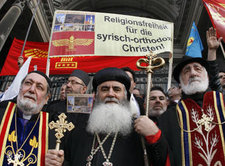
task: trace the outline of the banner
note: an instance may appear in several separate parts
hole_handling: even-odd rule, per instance
[[[57,10],[54,16],[49,51],[49,57],[80,56],[123,56],[127,57],[136,56],[143,56],[147,54],[151,51],[155,54],[166,52],[173,52],[173,23],[164,21],[146,18],[115,14],[91,12],[75,11]]]
[[[214,28],[218,31],[217,32],[218,37],[223,37],[223,41],[225,41],[225,1],[223,0],[203,0],[204,4],[209,15]]]
[[[195,22],[193,22],[192,28],[188,39],[186,51],[186,55],[192,57],[196,57],[194,58],[198,57],[202,58],[202,53],[203,47],[202,42],[200,36],[198,32],[198,30],[195,24]]]
[[[108,67],[116,67],[121,68],[127,66],[134,70],[137,70],[136,65],[137,60],[142,57],[137,56],[131,57],[126,57],[106,56],[80,56],[76,57],[65,57],[51,58],[50,60],[51,64],[50,69],[50,75],[65,74],[71,74],[73,70],[78,69],[84,70],[89,73],[94,73],[103,68]],[[33,42],[27,41],[26,44],[23,55],[25,62],[29,56],[33,57],[30,63],[29,71],[33,71],[36,67],[36,69],[45,73],[46,71],[46,67],[48,52],[49,43],[39,42]],[[17,63],[18,57],[20,56],[24,41],[23,40],[19,40],[15,38],[12,44],[0,74],[0,76],[7,75],[16,75],[19,70]]]

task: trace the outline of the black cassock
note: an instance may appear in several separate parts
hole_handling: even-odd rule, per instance
[[[87,163],[87,158],[91,153],[91,151],[93,144],[94,135],[86,131],[86,125],[88,116],[82,114],[78,116],[79,121],[75,127],[75,129],[65,136],[65,140],[63,142],[61,147],[65,150],[65,160],[64,165],[73,166],[85,166]],[[143,151],[141,143],[140,135],[139,135],[134,131],[126,136],[118,135],[109,161],[115,166],[144,166],[144,162]],[[164,139],[160,139],[157,143],[151,145],[146,143],[146,146],[148,151],[150,162],[157,166],[164,165],[167,154],[167,145],[166,147]],[[101,166],[106,160],[103,155],[102,151],[99,147],[99,149],[93,157],[91,164],[93,166]],[[113,141],[114,135],[113,135],[108,137],[108,138],[103,145],[103,148],[107,157],[108,157],[111,146]],[[98,142],[95,138],[95,144],[94,148],[98,147]],[[100,140],[102,141],[106,135],[100,135]]]

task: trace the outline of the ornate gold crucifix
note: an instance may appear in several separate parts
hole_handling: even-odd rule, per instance
[[[59,118],[59,120],[55,121],[57,122],[51,121],[49,124],[49,128],[51,129],[55,129],[56,133],[55,135],[57,139],[56,142],[56,148],[54,149],[59,150],[61,141],[60,139],[63,137],[64,137],[64,132],[66,132],[66,129],[70,131],[75,127],[72,122],[68,123],[65,119],[68,117],[63,113],[58,116]]]
[[[146,71],[147,75],[147,92],[146,109],[146,116],[148,116],[149,112],[149,103],[150,95],[151,83],[151,79],[153,71],[154,70],[162,67],[165,63],[164,59],[160,57],[158,57],[156,58],[157,55],[152,53],[151,51],[150,54],[145,56],[148,58],[141,58],[137,61],[136,66],[137,64],[137,68],[141,69]],[[142,64],[148,64],[143,66],[142,65]]]

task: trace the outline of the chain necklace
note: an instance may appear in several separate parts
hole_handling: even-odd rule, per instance
[[[117,138],[118,132],[117,132],[114,137],[112,143],[112,145],[111,145],[108,157],[107,157],[105,152],[103,148],[103,145],[110,135],[112,133],[107,134],[103,140],[104,141],[101,141],[99,135],[96,133],[94,136],[94,138],[92,146],[91,153],[87,158],[87,162],[86,166],[91,166],[91,162],[93,158],[93,157],[99,149],[101,149],[103,156],[104,157],[106,161],[104,163],[103,161],[103,166],[112,166],[114,165],[110,162],[109,161],[109,160],[111,157],[115,143]],[[99,143],[98,147],[94,148],[95,143],[96,139],[97,136],[98,145]]]

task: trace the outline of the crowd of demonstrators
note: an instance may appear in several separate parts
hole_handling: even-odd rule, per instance
[[[135,94],[136,80],[135,72],[128,67],[120,68],[106,68],[99,71],[95,74],[92,82],[94,99],[94,105],[91,114],[73,113],[67,113],[67,94],[86,94],[90,79],[87,73],[81,70],[74,70],[69,77],[67,82],[62,85],[60,92],[60,99],[46,104],[50,96],[50,92],[51,80],[43,73],[38,71],[34,71],[28,74],[22,82],[20,91],[17,97],[11,101],[5,101],[0,103],[0,118],[1,122],[0,131],[0,164],[5,165],[12,163],[28,165],[32,162],[31,166],[41,162],[45,166],[58,165],[103,165],[107,166],[112,165],[131,165],[145,166],[144,156],[146,147],[148,161],[152,166],[165,165],[171,165],[175,166],[186,165],[225,165],[224,132],[225,127],[224,104],[224,96],[225,80],[225,75],[224,71],[219,72],[218,66],[216,62],[216,51],[222,38],[217,39],[215,29],[211,28],[206,33],[208,48],[208,54],[207,61],[202,58],[192,58],[185,55],[173,70],[173,76],[179,86],[172,86],[166,94],[162,88],[157,86],[153,86],[150,91],[149,106],[149,114],[145,117],[145,105],[143,98]],[[55,140],[52,133],[47,130],[48,121],[57,120],[60,113],[66,113],[69,122],[73,122],[76,127],[62,139],[61,150],[53,150],[55,147]],[[31,155],[34,159],[25,160],[27,155]],[[49,149],[47,154],[45,155],[46,149]],[[45,139],[40,139],[42,135]]]
[[[64,164],[67,165],[111,165],[123,166],[127,165],[132,166],[144,166],[143,151],[140,139],[140,134],[146,138],[146,148],[148,152],[150,161],[152,165],[164,165],[165,161],[161,159],[166,155],[167,151],[164,147],[165,142],[162,140],[155,142],[155,140],[151,137],[160,131],[159,130],[153,121],[143,116],[140,117],[133,122],[133,114],[136,114],[136,110],[130,106],[130,79],[126,73],[122,70],[117,68],[105,68],[105,69],[98,71],[95,75],[92,83],[95,96],[95,101],[94,106],[87,123],[84,128],[79,124],[76,129],[71,132],[67,137],[65,142],[64,155],[66,156],[61,156],[60,151],[53,150],[49,150],[46,159],[46,166],[55,165],[61,165],[62,163],[60,159],[64,157]],[[165,149],[163,154],[162,149]]]
[[[48,147],[48,119],[48,113],[42,111],[43,107],[47,102],[50,97],[51,93],[50,91],[51,83],[50,79],[43,73],[38,71],[31,72],[23,79],[18,96],[12,100],[8,101],[4,101],[0,103],[0,120],[1,124],[0,129],[0,165],[39,165],[44,165],[45,152],[47,151]]]

